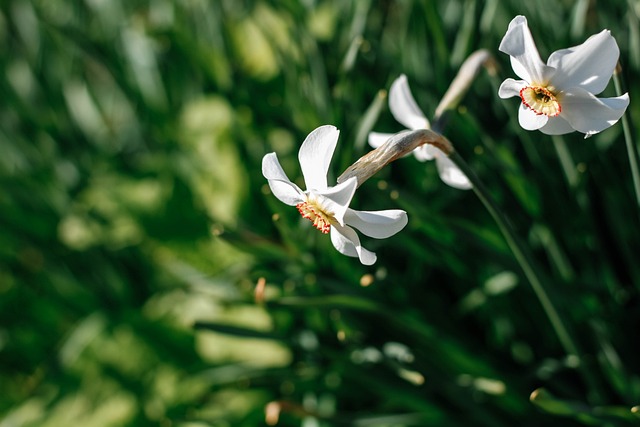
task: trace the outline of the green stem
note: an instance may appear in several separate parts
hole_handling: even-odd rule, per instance
[[[573,190],[577,187],[578,181],[578,175],[576,169],[575,164],[571,155],[564,141],[564,140],[561,136],[553,135],[552,138],[553,144],[560,161],[563,170],[570,188]]]
[[[621,118],[626,147],[629,160],[636,200],[636,201],[640,209],[640,169],[638,168],[637,155],[636,150],[631,133],[629,122],[627,116],[627,111],[625,111]],[[618,96],[622,95],[622,85],[619,76],[618,69],[613,75],[614,86]]]
[[[487,189],[474,172],[456,151],[448,156],[469,179],[473,185],[473,190],[482,202],[497,224],[531,286],[567,355],[579,359],[578,369],[596,402],[601,402],[602,398],[598,391],[598,383],[593,373],[580,356],[578,349],[544,287],[533,258],[523,243],[515,232],[506,216],[495,202]]]
[[[561,165],[570,188],[572,190],[576,193],[576,199],[581,208],[584,210],[588,210],[589,201],[586,192],[582,189],[578,188],[579,181],[579,177],[575,163],[567,146],[563,137],[558,135],[553,135],[552,138],[553,144],[560,161]]]
[[[516,234],[505,215],[493,200],[490,194],[478,177],[458,153],[454,152],[449,157],[471,181],[474,191],[494,219],[522,269],[552,326],[561,344],[568,355],[579,356],[578,350],[562,320],[542,284],[532,258],[527,249]]]

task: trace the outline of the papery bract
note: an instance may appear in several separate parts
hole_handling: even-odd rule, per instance
[[[426,129],[430,129],[430,123],[423,112],[418,106],[412,95],[405,75],[401,75],[395,80],[390,89],[389,94],[389,107],[393,116],[397,121],[411,130]],[[413,152],[416,158],[421,161],[435,160],[440,178],[443,182],[452,187],[459,189],[470,189],[472,186],[469,180],[449,158],[446,154],[434,146],[426,144],[416,149]],[[390,138],[393,134],[371,132],[368,137],[368,141],[371,146],[375,148],[380,146]]]

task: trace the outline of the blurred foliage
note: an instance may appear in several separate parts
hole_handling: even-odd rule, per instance
[[[515,101],[496,98],[500,81],[513,75],[507,58],[496,50],[512,16],[526,14],[543,59],[554,50],[575,45],[604,28],[610,29],[621,49],[622,76],[631,95],[630,122],[640,121],[640,105],[634,100],[640,84],[640,3],[632,0],[593,1],[403,0],[389,1],[297,0],[152,0],[3,0],[0,4],[0,348],[0,426],[244,426],[274,424],[285,426],[509,426],[638,425],[640,362],[635,349],[640,322],[640,223],[620,124],[586,141],[576,134],[553,138],[518,128]],[[321,124],[335,124],[342,132],[331,170],[333,178],[364,153],[368,131],[400,131],[387,109],[384,91],[399,74],[406,73],[417,101],[430,116],[464,58],[480,47],[493,52],[500,67],[496,76],[482,72],[444,132],[489,187],[548,275],[545,284],[583,354],[567,358],[498,229],[473,193],[442,186],[433,165],[409,158],[396,162],[361,187],[353,206],[360,210],[404,208],[411,218],[407,229],[390,239],[363,243],[378,253],[378,264],[368,268],[334,251],[328,239],[271,195],[259,168],[263,154],[276,151],[289,176],[301,182],[296,153],[305,135]]]

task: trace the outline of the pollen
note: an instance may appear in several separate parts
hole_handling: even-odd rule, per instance
[[[520,96],[524,105],[534,111],[538,115],[545,115],[549,117],[557,117],[561,112],[561,106],[556,97],[551,91],[544,87],[536,86],[528,86],[520,90]]]
[[[329,233],[334,216],[332,212],[327,212],[316,200],[308,199],[307,201],[299,203],[296,206],[302,217],[310,220],[313,224],[313,226],[325,234]]]

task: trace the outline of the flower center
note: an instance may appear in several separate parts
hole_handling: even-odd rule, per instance
[[[555,95],[545,87],[535,86],[529,86],[520,90],[520,96],[524,105],[534,111],[538,115],[545,115],[551,117],[555,117],[559,115],[562,109]]]
[[[316,200],[308,198],[307,201],[299,203],[296,206],[303,218],[309,219],[318,230],[325,234],[330,232],[331,222],[334,221],[334,217],[333,213],[325,211],[320,203]]]

